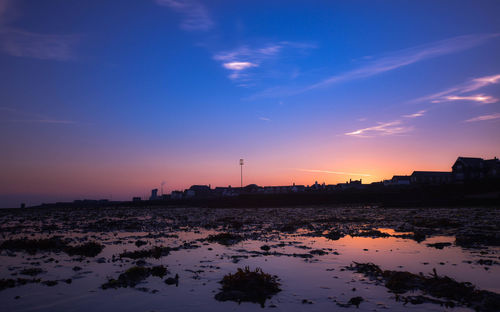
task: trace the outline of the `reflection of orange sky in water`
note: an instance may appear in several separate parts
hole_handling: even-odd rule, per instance
[[[434,267],[440,275],[447,275],[464,282],[470,282],[495,291],[500,291],[500,283],[492,277],[497,269],[495,266],[489,267],[490,271],[485,271],[483,266],[476,266],[473,270],[472,265],[462,262],[466,260],[478,261],[478,258],[473,258],[470,253],[459,247],[452,246],[439,249],[425,246],[429,243],[444,242],[454,242],[454,237],[446,236],[440,236],[432,237],[421,243],[411,240],[392,237],[384,238],[352,237],[347,236],[336,241],[329,240],[321,237],[304,237],[299,239],[307,246],[314,248],[332,248],[341,254],[337,257],[341,263],[363,262],[361,263],[371,262],[378,265],[383,269],[403,271],[409,271],[416,274],[420,272],[429,275]],[[442,266],[440,262],[446,263]],[[425,261],[429,265],[424,265]]]

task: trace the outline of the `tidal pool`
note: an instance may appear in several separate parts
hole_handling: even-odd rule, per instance
[[[493,236],[498,234],[498,209],[484,208],[440,209],[384,209],[373,207],[340,207],[245,209],[169,208],[143,209],[125,208],[79,211],[61,209],[44,211],[14,210],[0,212],[2,243],[19,238],[34,239],[59,237],[73,245],[93,241],[104,245],[104,249],[95,257],[69,255],[62,251],[37,250],[31,254],[25,251],[0,248],[0,279],[40,279],[40,282],[6,288],[0,291],[0,300],[5,311],[261,311],[261,305],[250,302],[218,301],[213,298],[221,288],[220,279],[242,267],[260,268],[267,273],[278,276],[281,290],[265,302],[264,309],[283,311],[323,311],[327,310],[396,311],[410,310],[421,311],[472,311],[462,304],[450,309],[435,303],[410,304],[395,300],[399,296],[382,285],[347,268],[354,263],[374,263],[384,270],[407,271],[415,274],[447,276],[459,282],[470,282],[480,289],[500,294],[499,247],[490,239],[465,246],[457,244],[456,236],[474,232],[478,224],[490,229]],[[102,290],[100,286],[134,266],[151,267],[164,265],[170,272],[164,277],[150,276],[133,287]],[[125,251],[147,250],[156,246],[170,247],[168,254],[158,258],[142,257],[135,259],[119,256]],[[242,237],[240,242],[211,242],[206,238],[217,233],[230,233]],[[23,270],[37,268],[43,271],[33,276],[23,275]],[[362,297],[359,307],[345,305],[354,297]],[[177,275],[179,284],[166,285],[165,280]],[[333,239],[326,238],[333,232],[340,234]],[[405,295],[420,295],[421,291],[416,290]]]

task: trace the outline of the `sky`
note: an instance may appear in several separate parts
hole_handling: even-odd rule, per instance
[[[336,1],[108,0],[0,0],[0,208],[86,198],[95,199],[129,200],[134,196],[147,197],[151,189],[162,186],[165,193],[198,184],[217,186],[240,186],[239,158],[245,159],[243,170],[244,184],[280,185],[324,183],[331,184],[357,178],[369,183],[420,170],[449,171],[458,156],[492,158],[500,154],[500,1],[370,1]]]

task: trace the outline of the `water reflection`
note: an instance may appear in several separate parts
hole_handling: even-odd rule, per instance
[[[166,232],[156,231],[115,231],[89,232],[79,229],[41,234],[33,230],[33,237],[49,237],[55,234],[62,234],[77,241],[87,238],[100,241],[107,246],[96,258],[82,258],[60,253],[39,253],[33,256],[20,252],[0,251],[0,278],[17,278],[22,268],[40,267],[45,272],[37,276],[44,280],[60,280],[56,286],[50,287],[38,284],[30,284],[0,291],[0,299],[6,311],[143,311],[173,311],[178,310],[199,311],[216,310],[261,311],[260,305],[249,303],[219,302],[213,299],[220,286],[219,282],[225,274],[234,272],[239,267],[261,268],[266,272],[280,277],[282,291],[266,302],[266,307],[275,306],[275,310],[292,311],[319,311],[341,309],[336,303],[345,303],[355,296],[361,296],[364,300],[358,309],[365,311],[388,309],[398,311],[410,309],[421,311],[443,311],[439,305],[427,304],[408,306],[394,300],[394,294],[388,292],[386,288],[375,284],[359,274],[344,269],[353,262],[372,262],[385,269],[428,274],[435,268],[439,275],[447,275],[459,281],[471,282],[482,289],[500,292],[499,265],[484,265],[477,261],[484,259],[498,259],[500,248],[466,249],[454,245],[455,238],[451,236],[434,235],[422,242],[393,236],[413,233],[396,231],[392,228],[373,228],[392,236],[388,237],[360,237],[348,235],[336,240],[314,235],[315,231],[306,228],[287,234],[275,230],[263,231],[261,226],[246,226],[238,231],[249,239],[230,246],[204,241],[208,235],[220,232],[221,228],[208,230],[202,227],[187,226]],[[167,265],[171,277],[179,275],[179,287],[166,285],[160,278],[150,277],[136,287],[103,290],[98,287],[110,278],[115,278],[128,268],[138,264],[135,260],[124,258],[120,259],[119,254],[126,250],[133,251],[159,246],[182,246],[186,243],[196,244],[199,248],[181,248],[160,259],[144,258],[146,266]],[[434,243],[453,243],[440,249],[427,246]],[[135,243],[138,239],[145,241],[146,245],[138,247]],[[8,238],[23,237],[26,233],[17,233]],[[267,251],[261,249],[264,244],[271,248]],[[60,282],[69,278],[72,284]],[[455,311],[468,310],[456,307]]]

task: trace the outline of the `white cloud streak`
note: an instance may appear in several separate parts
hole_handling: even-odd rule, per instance
[[[262,97],[278,97],[295,95],[315,89],[332,85],[338,83],[359,79],[366,78],[394,70],[425,60],[469,49],[484,43],[496,37],[500,36],[497,32],[492,34],[464,35],[406,49],[393,52],[383,57],[371,59],[367,64],[356,69],[332,76],[317,83],[301,88],[274,87],[263,91],[251,97],[250,99]],[[478,84],[489,83],[486,81],[477,81]]]
[[[471,79],[463,83],[440,92],[416,99],[410,102],[420,102],[429,101],[433,103],[437,103],[461,100],[462,101],[472,101],[481,104],[488,104],[498,102],[498,99],[491,96],[482,94],[472,95],[464,95],[467,93],[473,92],[488,86],[500,83],[500,74],[496,75],[487,76]]]
[[[296,169],[296,170],[305,172],[320,173],[324,173],[340,175],[347,175],[368,177],[371,176],[370,174],[358,173],[343,172],[335,171],[324,170],[308,169]]]
[[[426,112],[426,110],[421,110],[415,113],[406,115],[402,115],[402,117],[407,118],[415,118],[424,116],[424,115]]]
[[[156,0],[157,4],[168,7],[183,15],[183,19],[180,26],[183,29],[187,31],[207,31],[211,29],[214,25],[213,21],[204,5],[197,1],[191,0]]]
[[[499,101],[498,99],[488,95],[478,94],[479,95],[467,96],[456,96],[458,95],[451,96],[447,96],[442,100],[439,101],[471,101],[475,102],[479,104],[488,104],[495,103]]]
[[[406,133],[414,129],[410,126],[405,126],[399,119],[394,121],[382,123],[380,122],[375,126],[359,129],[351,132],[345,133],[345,135],[363,138],[367,138],[379,136],[383,136],[396,135]]]
[[[396,69],[424,60],[468,49],[483,43],[492,38],[500,36],[497,34],[484,34],[482,35],[468,35],[456,37],[395,52],[393,55],[380,58],[368,65],[345,73],[340,75],[333,76],[319,83],[309,86],[308,89],[312,89],[343,81],[368,77]]]
[[[228,77],[233,80],[240,80],[248,81],[252,79],[247,75],[243,75],[237,72],[250,69],[251,68],[259,67],[267,61],[278,59],[286,48],[291,49],[295,51],[304,52],[310,49],[316,48],[316,46],[312,44],[284,41],[269,43],[263,46],[251,48],[248,46],[241,46],[232,50],[218,52],[213,56],[214,60],[221,62],[221,66],[233,72]]]
[[[266,121],[266,122],[270,122],[272,120],[270,118],[264,117],[259,117],[259,120]]]
[[[466,120],[464,121],[467,122],[473,122],[486,121],[490,120],[499,119],[500,117],[500,113],[491,113],[493,114],[484,115],[476,117]]]
[[[253,67],[257,67],[259,65],[249,62],[231,62],[227,63],[224,63],[223,66],[224,67],[227,69],[238,71]]]

